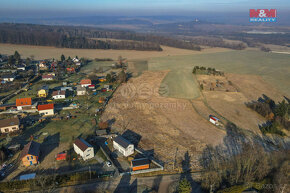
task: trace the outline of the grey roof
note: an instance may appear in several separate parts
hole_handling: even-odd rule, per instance
[[[132,165],[133,167],[146,165],[150,164],[150,163],[149,159],[145,158],[139,158],[141,159],[136,159],[132,160]]]
[[[15,78],[15,75],[11,74],[6,74],[8,75],[2,75],[2,78]]]
[[[86,88],[81,86],[82,85],[77,85],[77,91],[86,91]]]
[[[121,136],[119,134],[118,136],[114,138],[114,141],[121,146],[126,149],[130,144],[133,144]]]
[[[0,120],[0,128],[5,127],[9,127],[17,125],[21,124],[20,123],[20,122],[18,118],[12,118],[8,119]]]
[[[21,158],[22,158],[28,154],[36,156],[39,156],[40,150],[40,143],[38,143],[34,141],[30,141],[29,143],[25,145],[22,151]]]
[[[96,131],[96,135],[107,135],[107,131],[104,129],[97,129]]]

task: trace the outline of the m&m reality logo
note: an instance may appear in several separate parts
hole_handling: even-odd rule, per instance
[[[277,20],[277,10],[275,9],[250,9],[250,22],[276,22]]]

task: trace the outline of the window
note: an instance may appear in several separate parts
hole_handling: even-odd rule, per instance
[[[5,132],[9,132],[9,129],[5,129]]]
[[[11,129],[15,130],[18,128],[14,127]]]
[[[31,156],[31,159],[33,159],[33,156]]]
[[[27,156],[27,160],[29,160],[29,156]]]

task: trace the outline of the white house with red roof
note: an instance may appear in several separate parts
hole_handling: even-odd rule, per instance
[[[75,152],[83,158],[83,160],[87,160],[93,158],[94,156],[94,149],[92,145],[91,145],[83,139],[81,138],[77,138],[74,143],[73,145],[74,149]]]
[[[37,109],[38,107],[38,110],[39,114],[45,116],[50,116],[54,115],[54,104],[45,104],[41,105],[38,105]]]
[[[210,115],[209,117],[209,121],[215,125],[219,125],[219,119],[217,117]]]
[[[83,87],[87,87],[92,84],[92,81],[89,79],[83,79],[80,81],[80,85]]]

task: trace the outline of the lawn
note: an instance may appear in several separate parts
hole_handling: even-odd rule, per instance
[[[38,90],[43,86],[45,85],[49,86],[49,89],[51,89],[55,87],[60,86],[62,85],[62,81],[57,82],[55,81],[51,82],[47,81],[41,81],[41,80],[36,83],[35,83],[31,86],[30,86],[28,91],[24,91],[8,100],[7,104],[8,103],[15,103],[16,99],[19,98],[26,98],[31,97],[32,99],[37,97]]]
[[[191,73],[194,66],[212,67],[218,70],[230,73],[262,75],[264,80],[273,85],[283,92],[289,95],[290,93],[289,81],[290,67],[290,55],[273,53],[269,53],[258,51],[253,51],[245,50],[243,51],[232,51],[213,53],[208,53],[191,55],[181,56],[172,56],[153,58],[148,61],[149,65],[149,70],[171,70],[163,82],[169,84],[169,88],[172,88],[172,93],[168,96],[179,96],[183,95],[184,98],[188,98],[188,96],[198,96],[198,93],[192,94],[196,88],[191,90],[185,89],[178,89],[185,85],[187,86],[193,82],[192,76],[189,76],[186,72]],[[195,83],[192,87],[196,87]]]

